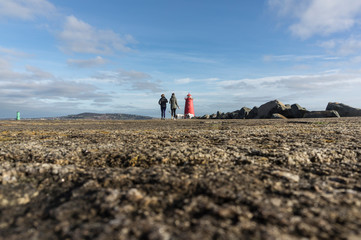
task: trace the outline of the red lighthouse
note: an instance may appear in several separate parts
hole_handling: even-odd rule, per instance
[[[191,118],[195,116],[193,102],[193,98],[189,92],[187,96],[185,99],[186,100],[185,102],[184,117],[187,118]]]

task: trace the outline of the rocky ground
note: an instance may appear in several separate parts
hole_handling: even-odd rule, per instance
[[[361,118],[340,118],[335,119],[255,120],[213,120],[81,121],[0,121],[0,239],[323,239],[361,239]]]

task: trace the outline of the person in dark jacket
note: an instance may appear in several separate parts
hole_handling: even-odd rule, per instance
[[[165,97],[165,96],[166,95],[162,94],[160,99],[159,102],[158,102],[161,108],[161,119],[164,120],[165,120],[165,116],[166,108],[168,101]]]
[[[178,102],[177,104],[177,99],[174,93],[173,92],[169,102],[171,107],[171,118],[175,120],[177,118],[176,115],[176,111],[177,107],[179,110]]]

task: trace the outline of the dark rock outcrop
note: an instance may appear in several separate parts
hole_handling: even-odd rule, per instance
[[[258,107],[256,106],[251,109],[250,108],[244,107],[239,110],[233,112],[229,112],[225,113],[218,111],[217,114],[213,114],[208,118],[215,119],[259,119],[282,118],[318,118],[341,117],[352,117],[361,116],[361,109],[351,107],[341,103],[329,102],[327,106],[326,111],[309,111],[305,108],[296,103],[291,105],[285,104],[278,100],[274,100],[266,103]],[[205,116],[202,118],[206,118]],[[281,115],[282,117],[278,116]]]
[[[273,115],[272,113],[271,119],[288,119],[286,117],[278,113],[274,113]]]
[[[210,117],[210,119],[216,119],[217,118],[217,114],[211,114]]]
[[[304,118],[328,118],[335,117],[339,118],[340,116],[338,112],[333,110],[328,110],[326,111],[313,111],[309,112],[304,115]]]
[[[244,107],[239,110],[233,111],[235,112],[226,113],[226,118],[229,119],[245,119],[251,110],[250,108]]]
[[[246,119],[249,114],[251,110],[252,109],[245,107],[243,107],[239,110],[238,110],[231,112],[224,113],[219,111],[215,114],[211,114],[211,115],[206,114],[203,116],[199,118],[201,119]]]
[[[251,109],[246,107],[242,107],[239,111],[239,117],[240,119],[244,119],[247,118],[248,114],[250,113]]]
[[[338,112],[341,117],[350,117],[361,116],[361,109],[351,107],[347,105],[341,103],[333,102],[329,102],[326,108],[326,110],[334,110]]]
[[[281,114],[285,112],[286,112],[287,108],[283,103],[277,100],[273,100],[262,105],[258,108],[258,113],[256,118],[264,119],[265,118],[271,118],[273,114],[277,113]]]
[[[258,113],[258,109],[256,106],[252,108],[252,109],[246,117],[246,119],[253,119],[257,117]]]
[[[308,112],[309,112],[309,111],[302,107],[298,104],[294,104],[292,105],[291,106],[291,113],[293,118],[303,118],[304,115]]]
[[[284,104],[280,101],[278,100],[274,100],[261,105],[258,109],[256,117],[252,116],[252,118],[262,119],[267,118],[272,118],[273,114],[280,114],[285,117],[288,118],[301,118],[305,115],[304,114],[308,112],[306,109],[297,104],[290,105],[288,104]]]
[[[275,100],[267,102],[259,107],[256,106],[251,109],[246,107],[243,107],[239,110],[233,112],[229,112],[225,113],[219,111],[215,114],[213,114],[208,117],[208,115],[204,115],[201,119],[209,119],[207,118],[214,119],[269,119],[274,117],[273,114],[279,114],[286,118],[302,118],[308,111],[304,108],[297,104],[290,105],[288,104],[284,104],[278,100]]]

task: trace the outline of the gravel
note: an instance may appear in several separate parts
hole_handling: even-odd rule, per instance
[[[83,120],[71,121],[0,121],[0,239],[352,239],[361,239],[361,118],[340,118],[336,119],[254,120],[193,120],[99,121]]]

